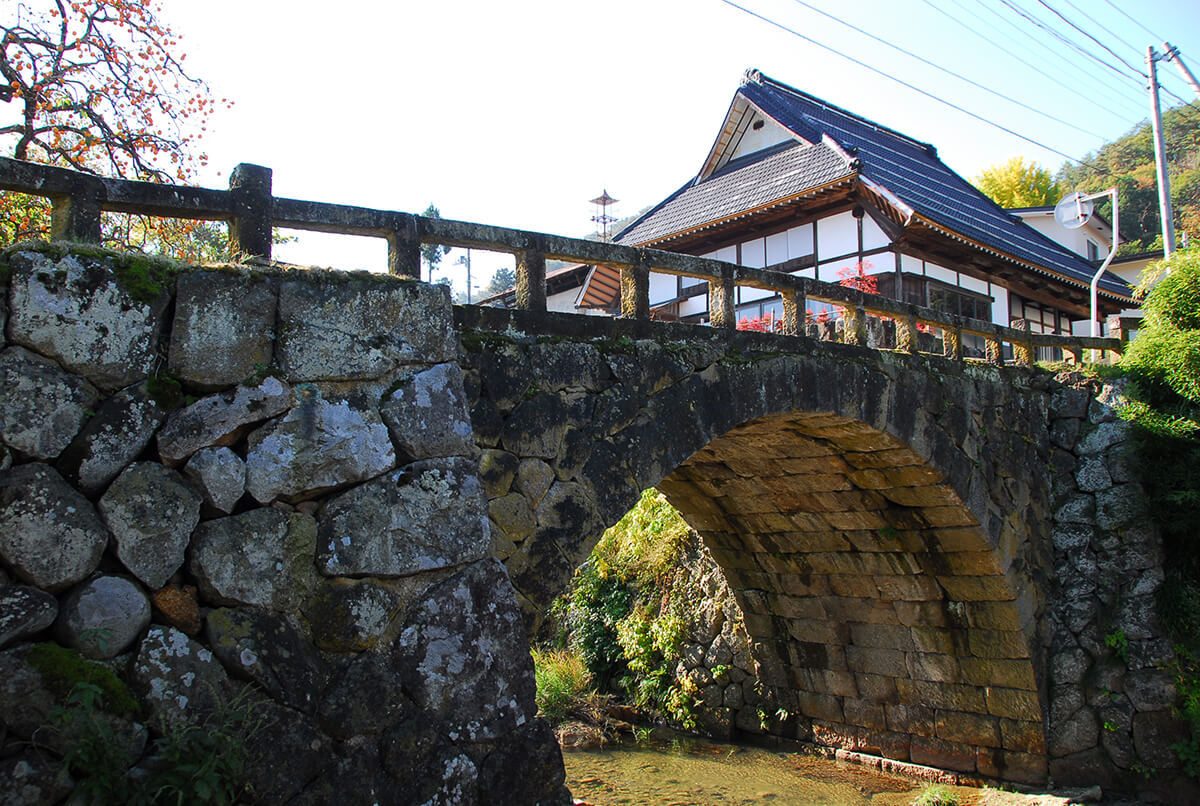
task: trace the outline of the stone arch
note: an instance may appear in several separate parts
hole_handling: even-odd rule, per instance
[[[505,556],[510,573],[528,611],[542,612],[601,534],[633,505],[641,490],[657,485],[702,534],[739,598],[766,674],[799,716],[785,732],[826,744],[1014,780],[1045,779],[1044,693],[1037,614],[1043,603],[1040,555],[1048,541],[1036,516],[1048,509],[1044,459],[1028,435],[1045,431],[1045,408],[991,370],[802,341],[797,352],[762,354],[740,333],[675,356],[654,342],[637,342],[634,355],[607,355],[580,341],[504,348],[510,361],[528,361],[526,398],[505,412],[500,446],[521,456],[519,420],[552,422],[553,438],[536,435],[550,477],[532,509],[532,533]],[[547,388],[548,367],[585,366],[608,363],[609,376]]]

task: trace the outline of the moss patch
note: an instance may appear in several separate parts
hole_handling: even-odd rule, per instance
[[[86,683],[97,686],[104,692],[103,709],[117,715],[138,716],[141,709],[128,688],[110,669],[102,664],[86,659],[77,651],[48,643],[37,643],[30,648],[27,658],[29,664],[38,671],[48,689],[64,702],[78,683]]]
[[[163,374],[147,379],[147,391],[150,397],[160,408],[169,411],[179,407],[184,401],[182,387],[179,381],[170,375]]]

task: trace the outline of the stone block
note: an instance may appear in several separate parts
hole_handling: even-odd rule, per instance
[[[415,459],[454,456],[475,456],[478,450],[474,443],[461,370],[456,364],[444,363],[419,372],[398,383],[380,402],[379,413],[387,427],[395,445],[403,455]]]
[[[968,745],[945,741],[937,738],[913,735],[910,745],[910,757],[912,762],[941,769],[954,770],[967,773],[976,771],[976,754],[974,748]]]
[[[1022,629],[1022,620],[1016,603],[1005,601],[994,602],[982,601],[972,601],[965,604],[966,619],[969,625],[974,628],[998,631],[1014,631]]]
[[[150,381],[132,386],[103,401],[59,459],[56,467],[87,495],[96,496],[144,451],[176,402],[176,393],[155,394],[151,385],[162,382]],[[154,390],[162,391],[162,386],[153,386]]]
[[[946,627],[949,623],[947,617],[944,603],[940,601],[898,601],[893,601],[893,607],[901,624],[910,627]]]
[[[486,504],[474,462],[461,458],[420,461],[354,488],[328,501],[322,514],[317,559],[321,572],[329,576],[401,576],[472,562],[483,557],[489,548],[490,532],[486,514]]]
[[[179,727],[199,721],[215,712],[219,703],[226,700],[229,695],[227,674],[210,650],[173,628],[153,624],[140,645],[133,666],[135,684],[151,717],[169,727]]]
[[[933,577],[925,575],[875,575],[874,581],[881,598],[886,600],[908,602],[922,602],[940,600],[942,596],[941,590]]]
[[[947,598],[960,602],[999,601],[1010,601],[1016,598],[1016,594],[1008,580],[1003,576],[951,576],[939,575],[936,580],[945,589]]]
[[[519,542],[533,533],[537,525],[533,512],[526,498],[518,493],[513,493],[488,501],[488,513],[493,527],[515,543]]]
[[[912,640],[912,645],[917,651],[948,655],[959,655],[956,639],[956,633],[950,630],[923,626],[915,626],[909,629]]]
[[[886,718],[883,705],[865,700],[846,697],[842,704],[845,718],[848,723],[875,731],[886,729]]]
[[[75,490],[51,467],[33,462],[0,472],[0,557],[19,579],[45,591],[57,593],[84,579],[97,568],[109,539],[109,533],[90,501]]]
[[[324,581],[313,590],[311,595],[302,605],[302,611],[310,627],[313,642],[321,651],[344,653],[371,650],[383,645],[392,638],[393,624],[404,609],[404,599],[399,593],[370,580],[333,579]]]
[[[2,584],[0,588],[0,649],[24,638],[33,636],[49,627],[54,623],[59,611],[58,603],[55,597],[36,588],[13,584]]]
[[[516,477],[520,461],[516,456],[508,452],[495,449],[486,449],[482,451],[479,463],[479,475],[486,494],[489,499],[501,497],[508,494]]]
[[[932,708],[917,704],[885,704],[885,714],[889,730],[901,733],[926,736],[934,736],[935,730],[935,713]]]
[[[908,652],[907,661],[910,676],[915,680],[952,683],[960,682],[961,678],[958,659],[949,655],[914,652]]]
[[[796,696],[796,702],[799,713],[805,717],[839,723],[844,721],[841,698],[829,695],[802,691],[797,691]]]
[[[914,647],[910,628],[898,625],[856,624],[851,624],[851,641],[855,646],[867,648],[881,648],[901,650],[910,650]]]
[[[1001,747],[1001,735],[998,718],[984,715],[938,710],[935,717],[935,729],[937,738],[952,742],[992,748]]]
[[[873,577],[861,575],[848,575],[829,573],[828,578],[832,591],[839,596],[873,598],[879,596],[879,591]]]
[[[182,565],[193,532],[200,519],[201,498],[179,473],[158,463],[140,462],[129,466],[109,487],[99,502],[99,511],[112,536],[118,558],[127,569],[152,590],[162,587]]]
[[[1024,721],[1005,718],[1000,718],[999,722],[1003,749],[1044,756],[1046,752],[1046,739],[1041,720],[1035,721]]]
[[[974,628],[968,632],[969,645],[971,654],[976,657],[992,659],[1003,658],[1029,658],[1029,650],[1028,641],[1023,632],[1019,631],[988,630],[979,628]]]
[[[228,271],[194,271],[182,275],[177,279],[175,313],[170,342],[168,365],[172,374],[192,387],[208,392],[235,385],[272,365],[278,294],[276,281],[266,276]]]
[[[454,359],[457,343],[447,291],[437,286],[388,277],[307,271],[302,279],[282,281],[278,306],[279,339],[276,350],[278,363],[289,382],[362,380],[379,378],[399,365],[418,363],[438,363]]]
[[[230,449],[226,447],[205,448],[194,453],[185,466],[184,473],[197,487],[203,495],[204,504],[212,510],[224,514],[230,514],[245,492],[246,467],[244,462]]]
[[[1037,685],[1032,662],[1027,660],[985,659],[963,657],[958,659],[962,674],[962,682],[978,686],[991,686],[1036,691]]]
[[[144,288],[153,293],[133,295],[122,280],[128,273],[113,272],[113,259],[97,259],[66,256],[57,260],[41,254],[20,251],[10,258],[9,304],[8,339],[56,361],[68,371],[84,377],[104,391],[111,392],[140,381],[150,374],[157,352],[159,336],[170,297],[166,288]]]
[[[4,444],[37,460],[55,459],[69,445],[96,407],[101,397],[94,386],[82,378],[65,372],[54,362],[18,346],[11,346],[0,352],[0,379],[4,393],[0,398],[0,431]]]
[[[171,415],[156,437],[159,453],[167,465],[178,465],[200,448],[229,446],[234,445],[252,424],[277,416],[292,406],[292,388],[273,377],[268,377],[255,387],[242,387],[205,397]]]
[[[994,687],[986,687],[986,711],[994,715],[1020,721],[1040,721],[1042,717],[1042,706],[1036,691],[1031,691]]]
[[[1186,722],[1167,711],[1151,711],[1134,714],[1132,723],[1134,745],[1138,756],[1142,759],[1153,760],[1155,766],[1168,769],[1178,768],[1179,764],[1178,758],[1173,749],[1174,744],[1186,740],[1188,732]]]
[[[59,610],[56,630],[62,643],[79,650],[86,657],[103,659],[115,657],[125,651],[142,633],[149,624],[151,615],[150,603],[144,592],[134,583],[122,577],[110,575],[99,575],[74,588],[64,599]]]
[[[907,673],[905,658],[905,653],[899,650],[889,649],[874,649],[850,646],[845,649],[848,668],[853,672],[880,675],[890,677],[899,677]]]

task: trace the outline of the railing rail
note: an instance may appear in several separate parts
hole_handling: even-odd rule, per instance
[[[784,311],[778,332],[787,335],[803,334],[808,300],[843,308],[843,340],[865,346],[868,315],[895,321],[897,350],[916,354],[920,328],[941,330],[944,355],[964,361],[963,334],[979,336],[986,344],[986,361],[999,365],[1005,363],[1003,345],[1009,344],[1014,364],[1031,365],[1036,347],[1056,347],[1079,361],[1085,349],[1121,352],[1120,339],[1034,334],[1025,326],[1016,328],[952,315],[837,284],[695,256],[392,211],[273,197],[271,169],[243,163],[234,168],[227,191],[107,178],[0,157],[0,189],[47,197],[52,204],[52,239],[97,242],[101,239],[101,212],[112,212],[228,222],[233,252],[270,259],[273,227],[385,238],[388,244],[388,269],[391,274],[420,279],[420,246],[427,244],[481,249],[512,254],[516,262],[516,307],[546,311],[545,261],[560,260],[617,268],[621,278],[621,317],[640,319],[650,318],[649,285],[651,272],[707,280],[711,324],[716,328],[735,329],[735,289],[740,286],[779,293]]]

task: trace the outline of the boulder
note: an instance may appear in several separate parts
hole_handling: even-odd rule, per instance
[[[228,606],[256,606],[279,612],[291,612],[308,597],[317,580],[313,564],[317,525],[311,516],[299,513],[287,513],[274,508],[260,508],[237,515],[204,522],[197,531],[192,545],[189,568],[197,581],[200,592],[207,601]]]
[[[279,327],[278,362],[291,382],[377,379],[401,364],[443,362],[454,358],[458,346],[447,291],[438,287],[385,276],[325,274],[313,271],[300,280],[284,280],[280,290],[278,314]]]
[[[384,587],[367,580],[336,579],[327,581],[318,587],[312,597],[303,607],[303,612],[311,628],[314,641],[318,648],[328,652],[359,652],[377,647],[389,633],[394,621],[403,609],[403,603],[396,594]]]
[[[17,754],[0,760],[0,806],[49,806],[59,802],[73,791],[74,785],[65,762],[53,756],[35,749],[27,749]]]
[[[201,499],[178,472],[156,463],[143,462],[131,465],[111,484],[99,502],[99,510],[112,534],[117,555],[126,568],[151,589],[161,588],[182,564],[191,535],[199,520]]]
[[[149,599],[136,584],[120,576],[102,575],[93,578],[73,589],[63,600],[57,622],[57,632],[62,643],[79,650],[85,657],[102,659],[115,657],[125,651],[141,634],[149,624],[151,613]]]
[[[84,379],[65,372],[55,363],[21,347],[12,346],[0,352],[0,377],[5,393],[0,396],[0,435],[6,445],[38,460],[54,459],[65,449],[91,415],[99,400],[99,392]]]
[[[57,260],[39,253],[21,252],[11,257],[9,340],[58,361],[67,370],[83,376],[104,391],[115,391],[148,377],[156,357],[160,330],[170,297],[165,288],[145,284],[136,297],[127,290],[109,260],[66,256]],[[139,270],[126,266],[125,277]]]
[[[195,483],[202,493],[205,504],[215,510],[225,514],[230,514],[245,492],[246,469],[245,464],[229,447],[202,448],[192,455],[184,469],[184,474]]]
[[[163,720],[169,728],[198,722],[215,711],[221,703],[227,700],[229,692],[228,678],[223,668],[210,651],[175,628],[153,625],[141,643],[133,667],[134,680],[153,723]]]
[[[0,589],[0,648],[18,640],[35,635],[53,624],[58,612],[58,603],[54,596],[34,588],[21,585],[2,585]]]
[[[354,655],[343,661],[331,676],[329,686],[321,698],[320,723],[323,729],[336,739],[345,740],[358,736],[378,734],[390,725],[407,715],[416,713],[417,709],[403,690],[399,674],[389,653],[369,651]]]
[[[379,413],[387,425],[395,444],[404,454],[413,459],[453,456],[474,456],[479,452],[472,439],[472,428],[468,412],[462,372],[457,365],[446,363],[417,373],[401,383],[382,399]]]
[[[322,573],[331,576],[399,576],[472,562],[486,555],[490,537],[482,488],[473,462],[460,458],[428,460],[411,464],[398,471],[355,488],[327,502],[321,521],[318,559]]]
[[[201,448],[231,446],[254,424],[279,415],[292,405],[292,392],[290,386],[273,377],[268,377],[255,387],[241,386],[229,391],[208,396],[172,414],[158,435],[157,442],[160,456],[168,465],[177,465]]]
[[[491,557],[471,565],[429,590],[423,602],[411,609],[395,648],[395,658],[404,686],[418,706],[437,715],[448,737],[454,742],[473,742],[498,739],[531,720],[535,714],[533,666],[519,606],[503,564]]]
[[[213,391],[237,384],[271,365],[273,355],[278,283],[273,278],[231,271],[196,271],[178,277],[177,296],[168,359],[171,372],[190,386],[205,391]]]
[[[176,628],[193,637],[199,632],[201,624],[197,590],[194,586],[169,584],[151,595],[151,601],[154,609],[165,624]]]
[[[353,406],[349,400],[329,401],[314,386],[298,388],[298,403],[285,415],[249,435],[246,463],[246,489],[258,502],[267,503],[277,499],[296,501],[372,478],[395,467],[396,455],[385,426],[376,411]]]
[[[0,556],[20,579],[43,590],[56,593],[85,578],[97,568],[110,535],[90,502],[74,489],[51,467],[37,463],[21,465],[0,473]]]
[[[99,495],[115,477],[142,453],[166,418],[169,410],[179,397],[177,388],[164,388],[163,382],[151,380],[125,389],[103,402],[61,456],[57,465],[61,472],[89,496]]]

